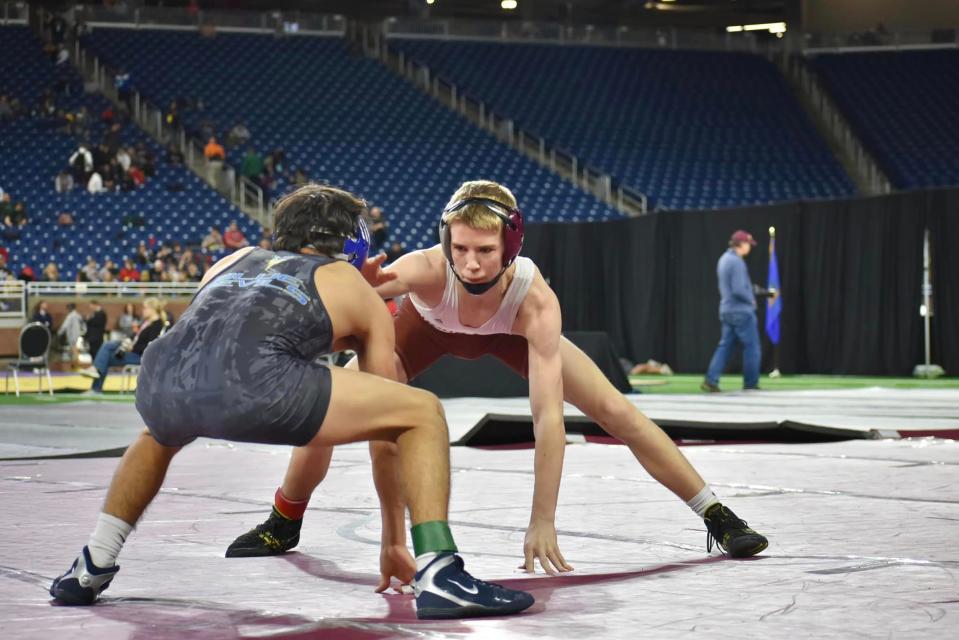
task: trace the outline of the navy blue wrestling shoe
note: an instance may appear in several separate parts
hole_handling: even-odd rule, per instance
[[[449,619],[473,617],[510,615],[525,610],[535,602],[531,594],[476,579],[464,570],[463,559],[451,552],[442,552],[425,568],[416,574],[414,581],[418,619]]]
[[[88,549],[85,545],[81,555],[75,559],[73,563],[66,573],[55,579],[49,590],[50,595],[59,603],[65,605],[92,605],[102,592],[107,589],[119,569],[117,565],[107,568],[96,567],[91,558]]]

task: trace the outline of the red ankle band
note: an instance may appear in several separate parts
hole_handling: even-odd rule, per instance
[[[278,488],[275,494],[274,501],[274,506],[279,513],[290,520],[297,520],[302,519],[309,503],[309,498],[299,501],[291,501],[284,496],[281,488]]]

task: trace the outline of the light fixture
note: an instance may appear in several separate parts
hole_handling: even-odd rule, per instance
[[[426,0],[426,4],[428,5],[432,5],[436,3],[434,2],[437,0]]]
[[[501,0],[501,8],[505,10],[513,10],[517,8],[518,4],[517,0]]]
[[[733,33],[747,31],[768,31],[769,33],[780,34],[786,31],[786,22],[777,22],[775,23],[766,23],[743,25],[733,25],[725,27],[728,33]]]

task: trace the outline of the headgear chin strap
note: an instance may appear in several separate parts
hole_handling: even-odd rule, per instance
[[[444,210],[439,223],[439,232],[442,249],[455,276],[469,294],[474,295],[481,295],[496,285],[506,270],[514,261],[519,254],[522,247],[524,232],[524,221],[521,211],[490,198],[478,197],[465,199],[455,202]],[[456,271],[453,263],[450,232],[447,215],[474,204],[478,204],[484,206],[498,216],[503,221],[503,235],[504,243],[502,267],[498,274],[492,279],[484,283],[472,283],[464,281]]]

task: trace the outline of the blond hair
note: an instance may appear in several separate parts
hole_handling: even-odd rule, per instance
[[[142,304],[156,312],[162,323],[166,323],[168,320],[168,316],[165,310],[165,302],[155,297],[150,297],[143,300]]]
[[[454,193],[447,204],[447,208],[461,201],[471,198],[486,198],[497,202],[512,210],[517,208],[516,198],[508,188],[496,182],[485,180],[477,180],[463,183]],[[481,204],[475,204],[466,206],[454,212],[444,215],[444,220],[448,225],[459,221],[471,228],[479,230],[496,230],[501,228],[503,224],[502,219],[489,209]]]

